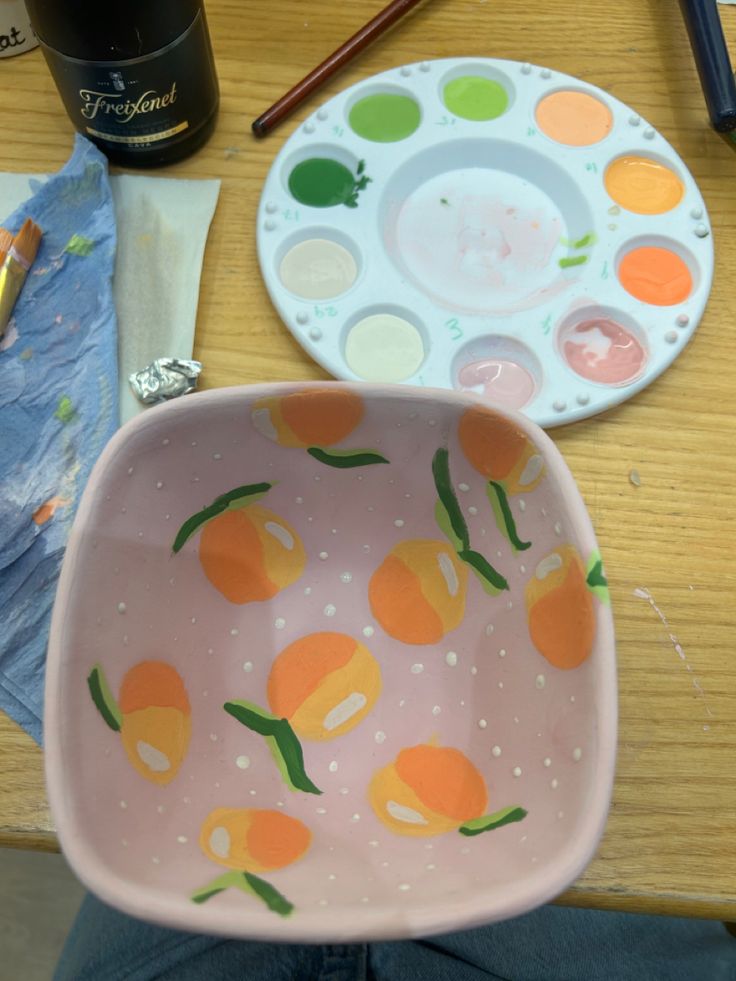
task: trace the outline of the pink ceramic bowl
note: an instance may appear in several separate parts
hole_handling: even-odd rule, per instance
[[[55,607],[48,663],[45,728],[48,790],[64,853],[79,876],[102,900],[129,913],[185,930],[288,941],[340,942],[417,936],[474,926],[526,912],[567,888],[591,858],[604,826],[611,794],[616,738],[616,677],[612,618],[594,532],[571,475],[551,440],[521,415],[493,410],[470,395],[405,387],[317,383],[266,385],[201,393],[147,412],[122,428],[105,449],[86,488],[66,555]]]

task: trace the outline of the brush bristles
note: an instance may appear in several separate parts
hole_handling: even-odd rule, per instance
[[[12,234],[4,228],[0,228],[0,263],[4,260],[5,256],[10,248],[13,240]]]
[[[13,250],[23,264],[28,268],[33,262],[36,256],[40,243],[43,234],[41,228],[29,218],[27,218],[12,243]]]

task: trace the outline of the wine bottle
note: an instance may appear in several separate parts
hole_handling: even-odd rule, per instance
[[[120,3],[107,3],[96,0],[26,0],[30,19],[68,114],[76,128],[96,144],[115,164],[146,167],[169,164],[194,152],[209,138],[215,125],[219,101],[219,90],[203,0],[126,0]]]

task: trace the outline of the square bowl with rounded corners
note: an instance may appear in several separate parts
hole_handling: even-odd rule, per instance
[[[45,712],[46,780],[63,851],[81,880],[102,900],[137,917],[196,932],[288,941],[341,942],[418,936],[475,926],[524,913],[556,896],[578,876],[596,849],[610,804],[616,744],[616,679],[613,625],[603,568],[588,514],[568,468],[550,438],[520,414],[490,408],[472,395],[399,386],[308,383],[263,385],[205,392],[148,411],[120,429],[102,454],[84,493],[68,546],[55,605],[49,651]]]

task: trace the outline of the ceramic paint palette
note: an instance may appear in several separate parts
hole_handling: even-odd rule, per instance
[[[473,395],[412,387],[317,383],[266,385],[201,393],[148,411],[121,428],[102,455],[86,487],[65,556],[49,643],[44,727],[49,796],[62,847],[77,875],[103,900],[136,916],[194,932],[322,943],[406,937],[463,928],[523,913],[565,889],[593,856],[609,809],[616,745],[616,675],[612,618],[600,555],[584,504],[558,449],[540,429],[521,415],[491,408]]]
[[[669,366],[688,341],[702,316],[712,280],[713,249],[705,203],[683,161],[655,129],[611,95],[569,76],[527,64],[489,59],[447,59],[410,65],[374,76],[329,100],[284,144],[265,182],[258,217],[258,250],[262,273],[273,302],[289,330],[310,355],[338,378],[414,384],[476,391],[495,403],[522,410],[541,426],[552,426],[595,414],[635,394]]]

